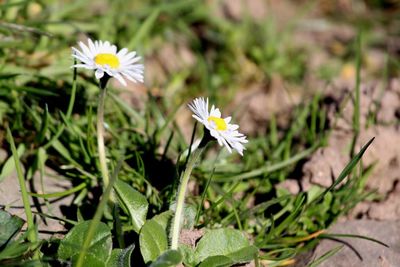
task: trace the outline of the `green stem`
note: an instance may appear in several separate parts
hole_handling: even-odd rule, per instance
[[[88,185],[84,182],[77,186],[67,190],[60,192],[51,193],[43,194],[32,193],[28,193],[30,196],[47,199],[50,198],[58,198],[70,195],[71,194],[79,191],[85,188]]]
[[[19,157],[17,151],[11,131],[7,125],[7,136],[9,140],[8,140],[10,144],[14,160],[17,173],[18,180],[20,185],[21,194],[25,212],[27,220],[28,234],[28,238],[30,242],[35,243],[38,241],[34,222],[28,194],[21,166],[20,165]]]
[[[354,125],[354,131],[357,136],[360,130],[360,105],[361,107],[360,98],[360,80],[361,74],[360,76],[361,68],[362,47],[362,33],[361,29],[360,29],[357,36],[356,51],[356,75],[355,94],[355,98],[354,119],[353,117]]]
[[[100,92],[99,99],[97,115],[97,133],[98,151],[100,166],[102,176],[103,180],[103,185],[106,189],[109,183],[109,177],[106,159],[106,155],[104,141],[104,106],[106,93],[106,89],[104,85],[104,88],[100,88]]]
[[[111,179],[111,183],[109,183],[105,189],[94,216],[89,225],[88,231],[85,237],[82,247],[81,251],[79,254],[77,262],[75,266],[77,267],[81,267],[85,264],[84,260],[91,243],[93,237],[100,222],[108,201],[111,196],[113,186],[117,178],[120,168],[122,164],[122,161],[120,161],[115,169]]]
[[[177,198],[175,214],[173,224],[172,232],[171,249],[176,250],[178,249],[179,236],[180,232],[181,224],[183,213],[185,196],[188,183],[191,173],[195,165],[203,151],[205,147],[200,147],[194,151],[192,156],[188,163],[184,172],[182,176],[180,185],[179,185]]]
[[[72,114],[73,109],[75,102],[76,97],[77,81],[76,83],[77,75],[77,68],[74,68],[73,73],[73,79],[71,93],[67,111],[66,116],[65,115],[66,120],[69,120]],[[63,132],[65,128],[65,124],[62,124],[57,130],[56,134],[43,146],[44,150],[47,150],[59,137]],[[76,60],[75,59],[74,64],[76,64]]]

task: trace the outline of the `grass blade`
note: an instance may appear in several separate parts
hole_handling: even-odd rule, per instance
[[[342,171],[339,176],[330,187],[329,187],[324,191],[322,192],[320,196],[315,198],[314,200],[309,203],[309,207],[312,203],[315,203],[321,200],[326,194],[328,192],[332,190],[340,183],[351,173],[353,169],[358,163],[367,149],[372,143],[374,141],[375,137],[373,137],[364,145],[357,155],[356,154],[353,158],[346,166]]]
[[[19,157],[10,128],[7,126],[6,128],[8,141],[10,145],[15,163],[16,170],[19,183],[25,212],[27,220],[28,228],[28,240],[32,242],[32,243],[36,243],[38,239],[36,228],[34,223],[33,216],[30,204],[29,197],[26,186],[24,177],[20,163]]]
[[[343,248],[343,246],[338,246],[330,250],[324,254],[319,258],[313,261],[309,266],[310,267],[315,267],[317,266],[327,259],[335,254]]]
[[[94,216],[89,226],[88,232],[82,247],[82,250],[78,257],[78,259],[76,265],[78,267],[84,266],[84,259],[91,242],[93,236],[100,222],[102,216],[106,207],[108,201],[114,184],[117,178],[118,174],[119,171],[123,161],[119,161],[117,166],[105,191],[99,203],[98,207]]]
[[[364,239],[369,241],[374,242],[383,246],[388,247],[390,246],[388,245],[383,242],[373,238],[365,236],[360,235],[348,234],[322,234],[318,237],[323,238],[336,238],[340,237],[347,238],[355,238]]]

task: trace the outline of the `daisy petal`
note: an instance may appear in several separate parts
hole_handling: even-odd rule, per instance
[[[115,74],[114,76],[122,85],[126,86],[127,84],[125,80],[123,78],[119,73]]]
[[[79,49],[75,47],[72,47],[72,57],[80,61],[80,64],[75,64],[71,67],[94,70],[96,79],[101,79],[105,73],[110,76],[116,78],[122,85],[126,86],[127,84],[125,78],[133,82],[143,82],[144,78],[143,74],[144,70],[144,65],[136,63],[142,59],[140,58],[135,51],[129,52],[127,48],[123,48],[119,52],[116,46],[108,41],[103,41],[99,40],[93,41],[89,38],[86,45],[82,42],[78,42]]]
[[[104,75],[104,71],[101,69],[97,69],[95,72],[95,76],[97,79],[101,79]]]
[[[235,124],[230,124],[232,117],[221,118],[221,114],[220,110],[213,105],[212,105],[209,113],[208,109],[209,105],[208,98],[206,100],[203,98],[197,98],[187,105],[193,113],[192,117],[201,122],[204,126],[209,132],[211,136],[215,138],[220,146],[225,146],[230,153],[235,150],[242,156],[245,149],[244,144],[248,142],[245,135],[244,135],[236,130],[240,127]]]

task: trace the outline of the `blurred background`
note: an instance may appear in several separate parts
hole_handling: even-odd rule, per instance
[[[244,132],[258,135],[266,130],[264,126],[270,114],[288,111],[291,107],[317,91],[325,91],[329,85],[339,82],[346,86],[355,82],[355,42],[357,34],[362,30],[362,81],[387,81],[399,74],[398,62],[400,50],[399,0],[369,0],[269,1],[265,0],[153,1],[3,1],[1,5],[1,50],[3,62],[7,62],[7,72],[22,72],[62,79],[69,75],[72,63],[70,47],[88,38],[106,40],[117,44],[119,48],[126,47],[141,54],[146,68],[144,86],[131,85],[128,99],[141,109],[149,91],[152,95],[163,97],[169,110],[195,96],[208,96],[219,105],[227,108],[227,114],[235,110]],[[184,129],[188,113],[177,120]],[[91,73],[80,73],[86,77]]]
[[[70,119],[66,115],[73,85],[71,46],[76,46],[78,41],[105,40],[138,52],[145,67],[145,83],[123,86],[112,80],[106,112],[106,121],[109,127],[106,141],[110,162],[116,162],[122,154],[125,160],[120,177],[146,196],[150,204],[148,218],[166,210],[174,197],[174,186],[180,166],[179,158],[189,145],[194,123],[186,104],[195,97],[207,97],[221,109],[224,116],[233,115],[233,120],[250,139],[244,158],[211,148],[194,173],[188,202],[200,206],[197,227],[241,227],[251,235],[268,259],[288,259],[305,250],[303,237],[328,227],[338,219],[351,221],[360,219],[394,221],[400,220],[400,130],[400,0],[214,0],[134,1],[118,0],[108,1],[0,0],[0,203],[3,207],[21,204],[18,185],[7,167],[11,154],[4,127],[10,125],[28,178],[48,176],[55,178],[57,186],[45,179],[46,191],[37,182],[30,182],[40,194],[76,188],[61,204],[51,203],[61,209],[54,216],[74,220],[91,219],[101,193],[96,180],[98,175],[94,121],[98,90],[97,82],[90,71],[78,70],[76,98]],[[375,140],[362,160],[363,171],[355,179],[314,204],[315,196],[330,186],[350,160],[374,136]],[[361,89],[359,123],[360,129],[356,130],[353,119],[356,87]],[[395,245],[399,240],[390,240],[396,227],[367,225],[364,234],[369,236],[369,229],[392,229],[387,236],[375,236]],[[302,213],[297,212],[304,195],[312,205]],[[64,231],[72,225],[43,226],[45,230]],[[200,199],[201,191],[209,186],[206,200]],[[210,172],[214,175],[211,184],[207,184]],[[13,213],[24,216],[21,207]],[[56,132],[64,126],[62,133],[58,138]],[[56,135],[58,142],[49,142]]]

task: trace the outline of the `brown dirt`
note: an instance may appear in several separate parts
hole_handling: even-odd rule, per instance
[[[19,183],[15,172],[3,179],[0,185],[0,208],[5,210],[10,213],[26,220],[26,217],[21,196]],[[30,200],[31,206],[33,212],[38,212],[43,213],[60,218],[64,218],[62,211],[63,206],[69,206],[73,199],[73,194],[67,197],[55,199],[49,199],[47,205],[44,200],[39,197],[36,204],[31,197]],[[37,174],[33,179],[35,183],[33,185],[37,192],[37,193],[48,193],[61,192],[72,187],[71,186],[70,182],[64,179],[56,179],[57,175],[53,176],[54,172],[49,169],[47,171],[49,175],[45,176],[43,180],[44,184],[44,192],[41,189],[40,178]],[[53,219],[45,218],[35,215],[35,219],[38,224],[39,235],[44,238],[48,238],[51,235],[66,231],[63,223]],[[28,191],[31,191],[32,187],[28,181],[26,184]]]
[[[400,235],[400,221],[380,221],[382,222],[367,220],[352,220],[334,225],[329,231],[331,234],[352,234],[370,237],[384,242],[389,248],[371,241],[357,238],[347,238],[325,239],[321,242],[315,250],[312,259],[317,259],[330,250],[338,246],[344,246],[341,250],[318,266],[325,267],[375,267],[379,266],[384,267],[397,267],[400,261],[399,239]],[[299,261],[297,267],[307,266]]]
[[[400,218],[398,204],[399,192],[397,184],[400,179],[400,146],[394,145],[400,143],[400,129],[395,124],[400,106],[399,80],[393,80],[383,92],[377,84],[363,86],[361,98],[361,122],[362,128],[356,146],[356,152],[371,138],[375,137],[374,141],[363,157],[362,162],[365,168],[374,164],[373,170],[366,184],[368,190],[376,190],[384,199],[377,202],[364,202],[360,204],[351,212],[350,217],[367,218],[380,220]],[[334,94],[329,95],[333,100],[330,116],[333,130],[327,146],[317,150],[303,168],[304,177],[300,180],[304,190],[308,189],[312,184],[327,187],[331,185],[333,177],[337,177],[350,159],[349,150],[352,140],[351,124],[353,111],[353,105],[351,100],[344,105],[342,115],[336,118],[334,114],[339,106],[350,93],[346,90],[332,91]],[[376,112],[377,124],[367,127],[367,117],[372,112]]]
[[[180,242],[189,246],[193,249],[195,248],[197,240],[199,240],[204,234],[204,233],[203,229],[191,229],[193,230],[186,229],[182,229],[180,235],[179,240]]]

